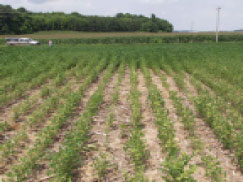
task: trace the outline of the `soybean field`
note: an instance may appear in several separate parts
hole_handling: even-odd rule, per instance
[[[49,47],[43,45],[36,47],[1,47],[0,52],[0,181],[23,182],[156,182],[243,182],[243,176],[243,58],[243,43],[238,43],[184,43],[179,44],[126,44],[56,45]]]

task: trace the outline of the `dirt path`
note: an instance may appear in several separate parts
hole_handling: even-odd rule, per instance
[[[140,98],[139,98],[142,108],[141,107],[142,113],[142,117],[141,121],[144,126],[144,127],[143,131],[145,140],[148,147],[147,148],[150,152],[150,157],[148,160],[148,165],[145,174],[146,178],[147,176],[150,182],[154,180],[157,182],[162,181],[161,176],[161,170],[163,159],[165,159],[165,157],[163,154],[161,149],[159,140],[157,136],[158,134],[157,129],[154,122],[154,118],[152,110],[149,104],[148,95],[148,90],[145,84],[145,79],[143,75],[139,69],[138,74],[138,89],[141,94]]]
[[[221,166],[226,173],[227,175],[227,181],[242,182],[243,180],[243,176],[240,171],[238,167],[231,161],[234,159],[234,155],[231,151],[224,149],[223,145],[217,138],[212,129],[208,126],[206,122],[201,119],[195,109],[195,107],[193,103],[191,103],[191,107],[194,113],[196,122],[195,123],[195,133],[201,140],[204,144],[204,148],[205,152],[209,153],[219,159]],[[190,93],[194,96],[198,96],[198,94],[196,90],[189,80],[190,79],[185,79],[185,82]]]
[[[155,85],[157,85],[157,87],[160,91],[162,95],[165,102],[165,106],[169,111],[169,117],[173,123],[175,131],[175,140],[177,141],[178,145],[180,148],[182,153],[187,153],[185,154],[192,155],[193,151],[189,137],[189,133],[184,128],[184,126],[182,122],[180,122],[181,118],[177,115],[176,109],[173,104],[173,102],[169,97],[169,91],[175,91],[179,94],[179,90],[171,77],[167,77],[167,82],[169,85],[169,90],[165,89],[166,88],[162,86],[162,82],[159,76],[155,75],[152,70],[151,72],[152,80]],[[209,181],[206,177],[206,172],[204,168],[198,165],[202,162],[201,161],[199,156],[194,156],[191,160],[190,164],[194,164],[197,165],[197,169],[193,176],[195,180],[199,181],[200,182],[205,182]]]

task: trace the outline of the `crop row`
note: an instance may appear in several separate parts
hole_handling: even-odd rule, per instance
[[[233,153],[234,151],[236,156],[238,159],[238,163],[241,169],[243,165],[243,156],[242,133],[237,131],[240,131],[242,127],[241,120],[242,122],[241,116],[236,112],[231,112],[232,108],[231,107],[229,113],[225,114],[229,117],[222,116],[222,110],[227,110],[227,104],[220,98],[216,96],[212,96],[209,92],[204,90],[198,80],[192,79],[192,82],[199,92],[199,96],[193,99],[196,106],[200,114],[205,120],[213,130],[216,135],[223,144],[225,148],[230,149]],[[183,74],[177,74],[177,78],[176,81],[179,87],[183,90],[187,91],[184,86],[180,86],[184,84],[184,78]]]
[[[68,119],[72,116],[73,112],[77,106],[83,96],[84,91],[88,88],[89,84],[96,80],[100,71],[105,68],[107,64],[106,60],[102,60],[89,74],[76,92],[71,92],[66,96],[64,100],[65,100],[63,104],[58,107],[56,114],[51,120],[49,125],[41,130],[37,134],[37,138],[33,146],[27,152],[25,156],[20,159],[19,164],[12,166],[11,170],[8,174],[10,181],[23,181],[27,176],[31,174],[33,170],[37,167],[36,163],[44,154],[45,150],[54,140],[56,136],[59,132],[61,128]]]
[[[231,90],[231,87],[227,86],[226,82],[222,83],[222,81],[217,81],[213,78],[205,75],[205,73],[201,72],[197,72],[193,71],[191,65],[182,65],[179,63],[172,63],[168,66],[164,67],[161,65],[162,68],[165,68],[165,70],[168,74],[173,76],[175,80],[176,83],[181,90],[187,93],[189,92],[185,83],[184,80],[186,78],[186,74],[184,70],[193,74],[189,76],[190,80],[193,84],[199,93],[202,95],[205,93],[205,85],[202,84],[210,85],[209,86],[214,90],[209,90],[206,88],[209,92],[210,97],[214,100],[214,105],[218,112],[224,113],[224,117],[227,117],[227,121],[232,125],[232,127],[235,131],[236,132],[241,130],[242,128],[242,117],[238,110],[241,102],[240,100],[241,98],[236,93],[236,91]],[[228,100],[229,100],[233,101],[229,104]]]
[[[215,92],[226,100],[226,102],[229,102],[237,109],[242,113],[243,112],[242,108],[243,98],[240,93],[239,89],[235,89],[234,87],[228,85],[229,86],[225,86],[227,85],[224,81],[214,81],[216,80],[211,77],[211,79],[208,74],[200,73],[194,73],[194,77],[200,80],[214,90]]]
[[[155,121],[158,131],[158,138],[160,139],[163,152],[166,153],[166,158],[162,165],[164,166],[162,170],[164,174],[163,179],[167,182],[174,181],[178,182],[187,181],[195,181],[192,176],[196,169],[194,165],[190,165],[189,163],[192,157],[180,152],[180,148],[175,140],[175,134],[174,127],[171,121],[168,116],[168,112],[165,106],[165,102],[162,98],[158,89],[152,82],[151,76],[149,71],[144,61],[141,66],[146,80],[146,84],[148,88],[149,92],[149,98],[151,102],[151,106],[155,116]]]
[[[178,96],[177,92],[173,91],[170,91],[169,94],[170,94],[170,98],[173,102],[173,104],[176,109],[177,113],[181,118],[181,122],[183,123],[184,127],[188,132],[192,147],[196,155],[197,153],[201,155],[201,159],[206,169],[206,176],[210,177],[213,181],[219,182],[221,181],[225,181],[225,173],[222,169],[218,160],[213,156],[204,152],[204,147],[202,142],[199,137],[196,136],[195,131],[195,119],[193,111],[187,106],[185,106],[184,98]],[[179,69],[180,70],[177,70],[176,75],[171,69],[171,67],[166,67],[166,72],[170,74],[174,79],[179,89],[183,92],[188,94],[188,90],[185,82],[184,81],[184,76],[183,72]],[[163,86],[164,84],[168,90],[169,88],[169,84],[167,83],[167,79],[165,74],[161,74],[160,70],[157,65],[156,67],[153,67],[156,74],[160,76]],[[174,67],[174,69],[173,70],[178,69]]]
[[[5,120],[0,126],[0,131],[4,131],[13,129],[11,125],[14,123],[19,122],[20,122],[21,119],[19,119],[25,115],[25,114],[30,113],[30,110],[36,105],[37,105],[41,98],[44,100],[48,97],[52,95],[52,93],[55,93],[59,87],[65,84],[66,80],[66,74],[68,74],[68,72],[64,73],[62,73],[57,75],[51,82],[49,85],[45,86],[43,86],[38,94],[35,94],[30,96],[23,102],[13,107],[13,114],[9,120]],[[68,70],[71,72],[74,70]]]
[[[241,132],[237,132],[242,128],[241,120],[242,122],[241,116],[236,112],[232,111],[232,108],[230,108],[228,113],[225,114],[229,117],[222,116],[222,112],[228,109],[228,105],[225,101],[220,98],[216,96],[212,96],[209,92],[204,90],[201,83],[200,84],[201,78],[199,81],[195,79],[199,77],[192,77],[192,82],[197,89],[199,94],[196,98],[191,98],[191,101],[194,101],[195,105],[197,108],[200,114],[205,120],[213,130],[216,135],[223,144],[226,149],[230,149],[233,153],[234,151],[241,169],[243,164],[242,160],[243,156],[242,150],[243,152],[242,137],[243,137]],[[178,87],[186,93],[188,93],[184,80],[185,76],[181,69],[178,70],[177,71],[174,64],[173,71],[167,71],[173,76]],[[210,79],[207,78],[207,80],[210,80],[210,83],[217,84]],[[219,88],[214,88],[215,92],[221,89]],[[236,97],[231,92],[231,97]],[[173,72],[176,71],[176,74]],[[208,158],[212,159],[211,157]]]
[[[50,173],[55,175],[53,180],[61,182],[62,181],[72,181],[72,170],[76,167],[81,163],[82,157],[81,153],[83,152],[89,138],[89,132],[92,127],[92,119],[98,111],[99,107],[103,100],[103,95],[105,87],[115,68],[117,63],[113,61],[108,67],[105,74],[102,82],[98,88],[95,92],[90,98],[83,113],[80,117],[75,123],[74,129],[71,130],[67,135],[63,144],[59,149],[59,152],[55,153],[50,159]]]
[[[27,130],[28,128],[38,124],[42,122],[61,102],[61,100],[67,96],[71,90],[72,83],[68,83],[66,86],[58,90],[56,87],[52,88],[53,95],[49,95],[49,97],[45,100],[41,106],[30,115],[29,115],[27,120],[25,121],[21,130],[17,132],[17,134],[13,137],[0,146],[2,153],[2,157],[6,160],[8,156],[12,156],[15,151],[14,148],[16,148],[19,146],[20,142],[22,142],[27,139],[27,134],[26,136]],[[82,72],[79,73],[79,77],[87,75],[89,71],[93,68],[93,63],[91,62],[89,66],[85,67]]]
[[[105,148],[104,151],[100,151],[100,149],[97,150],[99,150],[99,154],[94,160],[92,163],[92,168],[93,166],[94,170],[98,176],[98,180],[99,182],[103,181],[107,181],[111,172],[118,169],[117,163],[114,163],[108,156],[110,155],[108,154],[113,155],[111,150],[110,149],[111,146],[109,144],[110,140],[114,140],[115,139],[111,137],[110,132],[114,129],[115,113],[115,108],[117,103],[118,103],[120,88],[121,82],[125,72],[125,63],[126,62],[122,61],[119,66],[118,73],[118,78],[114,86],[114,88],[110,96],[108,103],[112,103],[105,109],[108,113],[108,116],[106,116],[105,121],[105,140],[103,144],[104,148]],[[99,110],[99,112],[104,112],[101,110]],[[82,174],[83,176],[86,174]]]
[[[225,174],[222,169],[217,159],[211,155],[204,153],[203,150],[204,147],[202,142],[201,142],[200,138],[197,137],[194,132],[195,130],[195,119],[192,111],[189,107],[185,107],[182,102],[183,99],[176,94],[176,92],[170,92],[170,97],[173,102],[176,109],[177,109],[177,113],[181,118],[181,122],[183,123],[184,127],[188,132],[190,137],[191,144],[195,152],[197,152],[201,155],[201,159],[206,169],[206,176],[210,177],[213,181],[217,182],[221,182],[225,181]]]
[[[222,84],[221,87],[211,87],[213,88],[212,92],[210,89],[206,94],[211,97],[212,101],[213,99],[215,109],[217,109],[217,112],[222,113],[220,114],[224,113],[224,117],[226,117],[227,123],[229,123],[234,131],[235,132],[240,131],[242,127],[242,118],[239,112],[237,111],[239,104],[238,105],[237,103],[241,101],[237,101],[236,106],[237,105],[236,110],[233,106],[226,101],[224,97],[220,97],[223,95],[221,94],[225,95],[222,91]],[[183,65],[177,64],[171,64],[170,66],[166,67],[165,71],[170,75],[174,77],[176,83],[181,90],[187,93],[189,92],[185,83],[184,80],[186,76],[181,67]],[[214,85],[217,85],[218,83],[212,80],[214,79],[207,77],[197,74],[193,74],[191,78],[191,80],[193,84],[197,90],[200,95],[205,95],[205,88],[202,86],[203,80],[202,78],[204,78]],[[234,98],[235,101],[238,97],[233,93],[235,92],[228,92],[226,95],[230,96],[227,98]],[[219,94],[220,96],[217,95]]]
[[[5,86],[3,85],[0,89],[0,106],[5,106],[3,105],[8,104],[15,99],[16,99],[24,95],[27,90],[35,88],[41,85],[46,82],[47,79],[55,77],[59,73],[71,68],[75,66],[76,64],[76,60],[72,60],[69,62],[63,62],[61,65],[59,62],[59,66],[54,66],[51,64],[49,65],[50,69],[51,70],[41,67],[40,71],[36,70],[36,68],[30,68],[30,71],[22,75],[22,80],[14,79],[14,83],[8,82],[6,83],[9,85]],[[54,62],[50,62],[54,64],[56,63]],[[40,72],[42,74],[36,74]]]
[[[130,94],[129,99],[130,97],[131,111],[131,127],[129,131],[129,137],[126,143],[124,148],[126,152],[130,155],[130,158],[135,167],[135,172],[134,176],[130,176],[128,180],[132,182],[135,181],[145,181],[144,172],[146,168],[146,161],[148,160],[149,156],[150,155],[148,150],[146,149],[146,145],[143,139],[144,134],[143,134],[142,130],[141,115],[141,104],[139,100],[140,94],[140,93],[137,89],[138,81],[136,69],[137,69],[137,63],[134,61],[132,61],[129,66],[130,66],[130,81],[131,87]]]
[[[207,92],[203,94],[198,96],[195,100],[195,104],[201,116],[205,118],[205,120],[213,130],[216,135],[219,139],[224,145],[224,147],[231,150],[232,152],[235,151],[235,154],[238,160],[238,164],[240,165],[240,168],[243,168],[243,152],[242,154],[243,149],[242,136],[243,138],[242,133],[238,132],[235,132],[234,128],[230,124],[224,116],[222,116],[221,112],[218,111],[217,106],[214,99],[213,100]]]
[[[231,124],[235,131],[241,131],[243,128],[242,121],[242,117],[240,113],[229,105],[225,100],[218,96],[214,95],[209,92],[206,94],[210,95],[211,98],[214,99],[214,105],[218,112],[224,113],[226,118]],[[192,84],[193,84],[197,91],[200,95],[205,93],[205,90],[202,83],[198,80],[193,77],[190,80]]]

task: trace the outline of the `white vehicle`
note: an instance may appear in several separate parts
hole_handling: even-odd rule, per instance
[[[40,42],[37,41],[30,38],[6,38],[6,44],[9,45],[40,45]]]

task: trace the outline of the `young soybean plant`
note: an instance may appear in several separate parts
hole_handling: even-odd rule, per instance
[[[97,113],[100,105],[103,101],[103,95],[105,87],[115,68],[116,64],[110,64],[107,69],[102,81],[98,88],[95,92],[90,98],[83,113],[75,124],[74,128],[66,137],[62,147],[60,147],[59,152],[55,153],[51,159],[50,165],[51,169],[49,171],[50,174],[54,174],[55,176],[53,180],[58,182],[65,181],[72,181],[72,170],[80,164],[78,163],[82,160],[82,156],[80,154],[84,149],[86,145],[89,138],[89,133],[92,127],[93,118]]]
[[[167,182],[196,182],[196,180],[191,177],[195,171],[196,167],[193,165],[189,165],[189,169],[185,170],[185,165],[186,167],[189,163],[192,157],[185,154],[181,154],[183,155],[179,158],[175,158],[175,156],[174,156],[167,158],[163,165],[164,166],[162,170],[165,174],[165,176],[163,176],[163,179]]]
[[[194,150],[196,150],[196,153],[200,155],[203,165],[205,165],[206,171],[206,176],[210,177],[213,181],[218,182],[224,182],[225,180],[225,174],[216,158],[205,153],[203,149],[203,144],[200,139],[196,136],[194,132],[195,128],[195,120],[194,115],[192,111],[189,107],[185,107],[183,104],[183,98],[179,97],[176,92],[172,91],[169,92],[170,96],[171,101],[172,100],[175,107],[177,111],[177,114],[181,117],[181,121],[184,125],[184,127],[189,133],[191,144]],[[184,83],[184,76],[185,75],[181,74],[179,75],[181,76],[177,75],[177,79],[175,79],[177,86],[185,92],[187,93],[187,88],[182,86],[186,83]],[[162,81],[164,84],[163,80]]]
[[[98,176],[98,180],[99,182],[104,181],[106,181],[106,176],[109,172],[111,170],[115,168],[115,166],[112,162],[108,160],[106,154],[104,153],[100,153],[98,157],[96,157],[94,161],[93,166],[96,171]]]
[[[168,116],[167,110],[164,103],[165,103],[160,94],[160,92],[157,88],[152,82],[151,78],[150,73],[144,61],[141,64],[142,71],[145,76],[146,82],[149,92],[149,97],[151,104],[152,109],[155,114],[155,122],[158,129],[158,137],[163,145],[161,146],[163,151],[167,154],[165,162],[162,164],[163,166],[162,170],[165,175],[162,178],[167,182],[193,182],[195,181],[192,175],[196,169],[194,165],[188,165],[192,157],[185,154],[181,153],[179,148],[175,140],[175,133],[173,125]]]
[[[149,157],[149,152],[146,148],[145,141],[141,138],[143,137],[143,133],[141,129],[141,125],[140,121],[141,117],[141,108],[139,100],[140,93],[137,89],[137,81],[138,83],[136,70],[137,66],[135,61],[133,61],[130,66],[131,72],[131,78],[130,76],[131,84],[131,91],[130,95],[131,103],[132,116],[131,117],[132,123],[132,127],[130,131],[130,136],[128,140],[125,145],[124,150],[130,155],[131,159],[135,166],[135,174],[132,176],[130,176],[128,181],[146,181],[146,179],[143,174],[146,168],[146,162]]]
[[[26,155],[25,155],[20,159],[20,163],[12,166],[9,173],[8,172],[9,181],[15,181],[16,178],[19,181],[24,181],[33,171],[38,165],[35,163],[43,156],[46,149],[54,140],[60,129],[63,125],[72,115],[75,109],[83,96],[84,91],[88,88],[89,84],[95,80],[98,76],[99,72],[106,67],[106,61],[103,61],[95,68],[85,80],[77,92],[72,92],[68,94],[65,98],[65,103],[58,108],[57,113],[51,120],[51,124],[44,128],[38,132],[36,141],[33,147],[28,150]],[[65,155],[64,158],[61,162],[63,163],[67,159]],[[68,167],[70,167],[68,162]],[[56,168],[61,169],[62,168]]]

